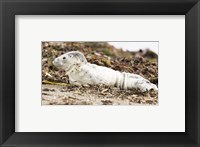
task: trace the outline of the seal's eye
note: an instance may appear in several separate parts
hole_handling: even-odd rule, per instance
[[[66,57],[63,57],[63,59],[66,59]]]

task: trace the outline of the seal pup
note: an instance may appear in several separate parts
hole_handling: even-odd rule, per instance
[[[124,72],[116,71],[110,68],[89,63],[81,52],[77,51],[70,51],[54,59],[53,64],[58,68],[64,69],[69,77],[69,80],[70,84],[81,85],[88,85],[86,84],[95,85],[102,84],[106,85],[120,87],[118,88],[125,89],[138,89],[143,92],[148,91],[151,89],[158,90],[157,86],[141,76],[136,74]]]

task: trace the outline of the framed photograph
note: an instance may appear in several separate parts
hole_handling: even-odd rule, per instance
[[[51,42],[47,41],[42,43],[42,105],[134,105],[138,104],[151,105],[158,105],[158,46],[159,42],[130,42],[75,42]]]
[[[79,0],[75,1],[65,0],[28,0],[24,1],[18,0],[1,0],[0,5],[1,12],[0,43],[0,108],[0,146],[168,146],[193,147],[200,146],[200,132],[199,111],[200,103],[198,90],[200,82],[199,71],[200,27],[200,2],[196,0],[187,0],[183,1],[175,0],[160,1],[144,0],[140,1],[132,0],[122,1],[118,0],[98,1]]]

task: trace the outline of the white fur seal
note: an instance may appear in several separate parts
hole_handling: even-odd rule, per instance
[[[157,86],[139,75],[123,72],[116,71],[107,67],[101,66],[94,64],[88,63],[85,57],[81,52],[77,51],[73,51],[66,53],[54,59],[53,63],[54,65],[55,66],[59,68],[64,69],[69,77],[69,82],[72,84],[78,85],[93,84],[102,84],[119,87],[119,88],[124,89],[138,89],[142,91],[143,92],[148,91],[151,89],[158,90]]]

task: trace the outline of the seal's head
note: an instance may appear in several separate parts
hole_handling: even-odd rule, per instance
[[[72,68],[79,65],[84,64],[88,63],[87,62],[86,58],[85,57],[81,52],[77,51],[73,51],[66,53],[54,59],[53,63],[55,67],[56,66],[57,67],[65,70],[68,71]]]

